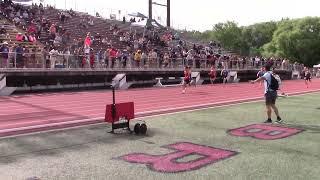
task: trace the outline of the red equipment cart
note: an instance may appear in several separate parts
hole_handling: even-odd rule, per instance
[[[130,128],[130,121],[134,119],[135,118],[134,113],[134,102],[128,102],[115,104],[115,89],[113,85],[112,87],[113,100],[113,104],[106,105],[105,121],[110,124],[111,122],[112,128],[111,134],[112,132],[113,134],[115,129],[126,129],[131,132],[132,132]],[[144,121],[138,121],[134,126],[134,132],[137,134],[146,134],[147,128],[147,127]]]

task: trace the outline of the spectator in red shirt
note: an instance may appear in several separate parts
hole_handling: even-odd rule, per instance
[[[32,23],[29,27],[27,32],[30,34],[34,34],[37,33],[37,29],[35,25],[33,24]]]
[[[117,56],[117,50],[115,48],[111,48],[110,53],[111,64],[111,68],[115,67],[114,66],[115,61]]]
[[[85,39],[84,44],[85,47],[89,47],[90,48],[92,43],[90,35],[90,33],[88,33]]]

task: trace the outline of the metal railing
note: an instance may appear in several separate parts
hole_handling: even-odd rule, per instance
[[[159,70],[182,69],[187,65],[194,69],[203,70],[208,70],[211,66],[215,66],[216,69],[221,69],[224,67],[231,70],[243,70],[258,69],[265,64],[262,62],[254,62],[247,60],[246,61],[240,60],[213,60],[197,58],[186,58],[182,57],[172,58],[157,58],[143,57],[136,60],[133,55],[117,57],[111,57],[97,54],[93,55],[80,55],[56,53],[19,53],[11,52],[9,53],[0,53],[0,69],[44,69],[48,70],[52,69],[84,69],[88,70],[103,69],[119,69],[128,70],[137,69],[135,70],[144,69],[161,69]],[[275,62],[275,69],[290,70],[295,70],[299,71],[303,69],[301,65],[285,63],[279,63]]]

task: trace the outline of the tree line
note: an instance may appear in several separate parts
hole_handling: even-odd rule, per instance
[[[304,17],[306,18],[294,19],[282,19],[281,21],[273,22],[275,21],[254,24],[249,26],[240,26],[236,23],[232,21],[227,21],[229,22],[214,24],[213,29],[203,32],[193,31],[188,33],[188,35],[198,40],[207,42],[212,41],[218,41],[225,49],[230,50],[242,56],[253,56],[276,57],[286,58],[293,62],[297,62],[302,63],[308,66],[311,66],[320,62],[320,17]]]

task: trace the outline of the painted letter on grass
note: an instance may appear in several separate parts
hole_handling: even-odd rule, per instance
[[[162,155],[154,155],[139,153],[135,153],[123,156],[120,158],[128,162],[133,163],[147,164],[150,169],[155,171],[169,173],[174,173],[193,170],[198,169],[216,162],[230,157],[237,154],[237,152],[206,146],[191,143],[183,142],[182,143],[178,143],[165,146],[164,148],[172,149],[174,152]],[[194,156],[198,157],[195,159],[184,161],[180,161],[184,158],[192,157],[190,156]]]
[[[229,130],[228,133],[235,136],[248,137],[252,137],[257,139],[266,140],[273,140],[285,138],[292,136],[299,133],[303,131],[302,129],[293,128],[277,126],[265,124],[255,124],[247,126]]]

